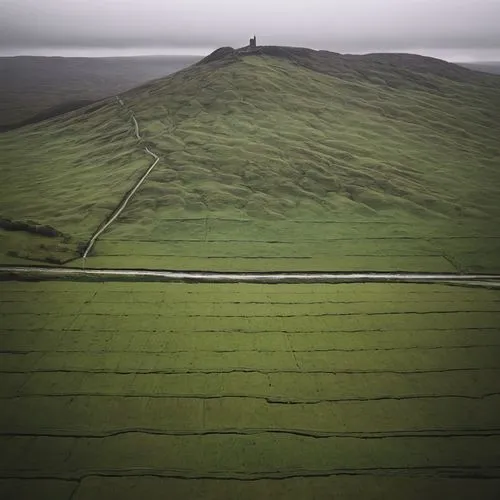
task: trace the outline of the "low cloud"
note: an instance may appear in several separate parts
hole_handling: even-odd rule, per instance
[[[500,32],[497,21],[500,17],[500,2],[496,0],[353,0],[309,0],[305,2],[278,0],[254,0],[250,2],[223,0],[186,0],[175,2],[159,0],[25,0],[0,0],[0,49],[5,52],[10,47],[27,50],[46,46],[54,49],[83,48],[137,49],[154,47],[179,50],[204,47],[213,48],[230,45],[235,47],[246,45],[249,37],[255,33],[260,44],[307,46],[340,52],[406,49],[500,50]]]

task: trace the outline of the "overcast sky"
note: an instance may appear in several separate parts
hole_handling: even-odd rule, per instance
[[[358,53],[384,51],[400,51],[421,53],[453,60],[500,60],[500,0],[15,0],[0,0],[0,55],[32,54],[55,55],[117,55],[190,53],[203,55],[221,46],[242,47],[255,32],[259,44],[303,46],[340,52]]]

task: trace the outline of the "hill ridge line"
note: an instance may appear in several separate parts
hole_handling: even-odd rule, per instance
[[[152,171],[161,158],[153,152],[145,145],[144,151],[155,159],[153,163],[141,177],[129,192],[124,197],[112,213],[108,220],[96,230],[90,239],[86,247],[82,257],[83,259],[83,265],[85,268],[85,260],[87,256],[92,249],[99,236],[113,223],[125,208],[130,200]],[[142,138],[140,134],[139,124],[132,110],[130,110],[135,129],[135,134],[139,142],[142,142]],[[117,100],[122,107],[125,107],[123,100],[116,95]]]

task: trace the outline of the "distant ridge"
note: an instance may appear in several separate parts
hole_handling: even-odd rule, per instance
[[[0,132],[4,132],[40,122],[84,107],[92,104],[98,101],[90,100],[76,100],[74,101],[67,101],[44,110],[22,121],[6,125],[0,125]]]
[[[458,63],[459,65],[470,69],[475,71],[479,71],[492,74],[500,75],[500,61],[495,62],[491,62],[483,61],[485,62],[467,63]]]
[[[299,47],[279,46],[257,46],[256,48],[244,47],[236,49],[229,47],[221,47],[197,63],[198,66],[213,63],[228,64],[240,58],[257,55],[275,57],[284,59],[309,69],[333,76],[340,76],[345,77],[350,75],[356,77],[363,76],[368,78],[380,76],[380,73],[390,74],[394,84],[389,86],[398,86],[393,77],[398,74],[406,80],[409,75],[408,71],[432,75],[466,83],[475,83],[480,80],[484,81],[484,75],[479,75],[473,69],[432,57],[408,53],[371,53],[362,55],[342,54],[325,50],[317,50]]]
[[[50,118],[133,88],[148,81],[165,76],[188,66],[199,60],[199,56],[148,56],[126,57],[71,57],[16,56],[12,57],[0,57],[0,131],[9,130]]]

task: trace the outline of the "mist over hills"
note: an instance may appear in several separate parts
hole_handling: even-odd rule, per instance
[[[468,63],[460,63],[460,65],[468,68],[475,71],[481,71],[487,73],[496,74],[500,75],[500,62],[488,62],[484,62]]]
[[[85,57],[60,57],[18,56],[16,57],[0,57],[0,131],[39,121],[83,106],[97,100],[125,91],[149,80],[168,75],[198,61],[198,56],[158,56],[89,58]]]
[[[60,247],[51,242],[40,252],[40,243],[23,236],[24,250],[15,255],[43,259],[60,255],[77,255],[77,246],[85,242],[147,168],[149,159],[142,151],[145,145],[162,158],[120,217],[98,243],[93,257],[95,265],[126,265],[246,269],[250,267],[307,269],[343,268],[420,270],[497,269],[498,231],[496,221],[500,213],[500,123],[500,78],[436,59],[408,54],[345,55],[292,47],[258,47],[254,50],[224,47],[186,69],[121,93],[122,107],[115,98],[1,136],[2,168],[7,180],[0,189],[0,216],[17,221],[37,218],[36,222],[54,227],[67,237]],[[20,242],[5,230],[2,246],[9,253]],[[142,141],[135,140],[131,111],[139,123]],[[351,239],[352,245],[341,250],[332,240]],[[387,238],[387,246],[373,246],[374,238]],[[392,250],[401,258],[387,257]]]
[[[39,122],[88,105],[96,101],[132,88],[153,79],[165,76],[196,63],[202,56],[166,56],[95,57],[22,56],[0,57],[0,68],[2,76],[0,80],[0,132]],[[391,62],[407,68],[409,63],[415,70],[418,63],[423,71],[436,70],[440,66],[442,71],[458,73],[460,66],[476,71],[500,74],[500,63],[490,62],[450,64],[435,58],[396,53],[357,55],[344,55],[326,51],[289,47],[262,47],[258,48],[256,52],[282,57],[295,58],[303,63],[312,65],[311,69],[322,72],[342,71],[344,76],[349,76],[347,65],[356,65],[361,73],[369,67],[370,60],[382,64]],[[238,49],[223,47],[203,59],[203,64],[231,53],[237,54]],[[238,50],[240,55],[248,53],[247,48]],[[471,76],[462,73],[462,77]]]

